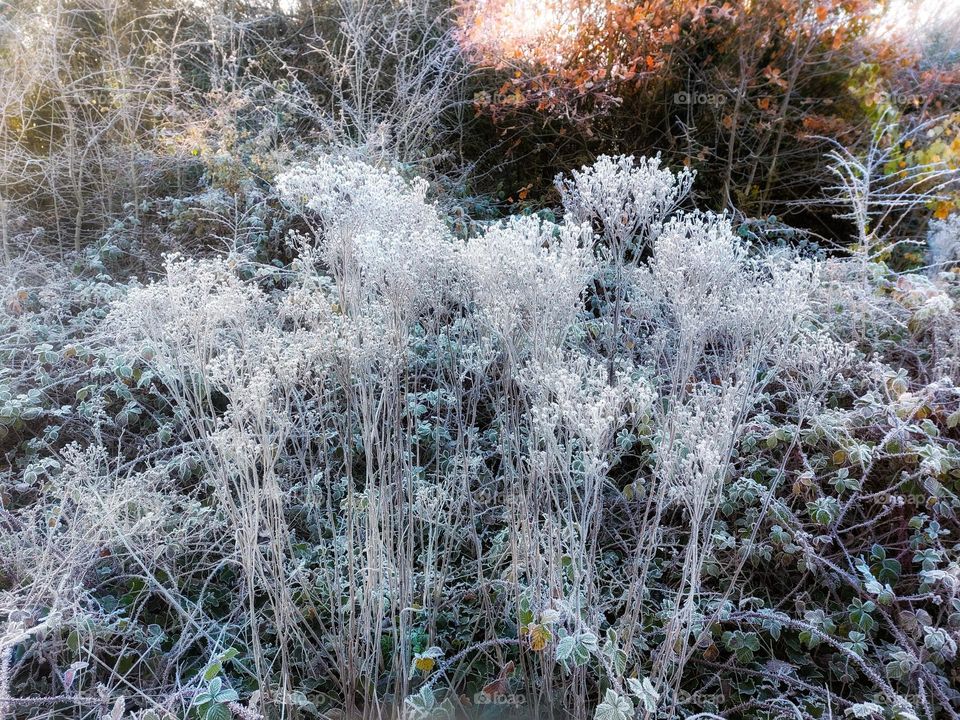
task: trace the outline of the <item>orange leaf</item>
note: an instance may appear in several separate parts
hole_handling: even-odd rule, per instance
[[[946,201],[942,201],[937,204],[934,214],[935,218],[941,220],[946,219],[950,214],[953,208],[953,204]]]
[[[529,629],[530,642],[530,646],[533,651],[538,652],[543,651],[552,636],[548,628],[543,625],[531,625]]]

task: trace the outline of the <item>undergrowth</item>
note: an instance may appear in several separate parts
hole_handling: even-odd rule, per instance
[[[428,183],[354,159],[331,155],[285,170],[266,194],[245,200],[210,194],[178,201],[160,213],[171,226],[215,224],[223,251],[181,246],[153,279],[131,279],[123,248],[136,231],[122,227],[66,264],[36,256],[9,262],[2,289],[0,396],[0,716],[89,718],[430,717],[516,713],[616,720],[638,717],[958,718],[956,662],[960,625],[957,495],[960,475],[960,332],[957,222],[938,223],[931,232],[929,273],[896,273],[872,245],[835,258],[763,240],[729,218],[690,208],[693,174],[665,169],[658,159],[608,158],[556,181],[563,208],[489,223],[435,203]]]

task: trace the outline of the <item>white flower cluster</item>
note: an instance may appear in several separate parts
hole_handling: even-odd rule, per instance
[[[323,157],[312,165],[299,166],[279,176],[277,186],[281,197],[292,207],[317,213],[322,225],[320,238],[323,260],[337,281],[347,313],[351,315],[370,309],[371,305],[381,304],[380,313],[407,315],[439,299],[455,268],[455,246],[435,206],[426,199],[427,183],[419,178],[409,183],[394,170],[378,168],[360,161]]]
[[[660,449],[657,470],[670,498],[681,503],[694,517],[702,516],[703,512],[711,507],[724,482],[729,464],[729,457],[739,425],[737,419],[744,402],[743,389],[733,384],[715,385],[701,382],[696,385],[681,404],[674,408]]]
[[[608,382],[606,367],[601,363],[582,354],[564,354],[557,353],[547,358],[530,362],[519,374],[519,379],[530,395],[532,422],[541,434],[550,435],[561,432],[563,436],[579,438],[588,454],[601,454],[608,450],[616,430],[647,411],[654,397],[647,383],[622,372],[618,374],[614,386]]]
[[[614,256],[622,260],[629,244],[639,251],[657,236],[666,220],[689,193],[695,174],[686,168],[676,174],[661,165],[660,156],[636,159],[632,156],[613,157],[602,155],[591,165],[572,171],[570,180],[558,175],[554,182],[561,195],[566,216],[571,220],[601,228]]]
[[[581,307],[581,296],[596,267],[591,248],[592,234],[587,226],[556,225],[533,217],[518,217],[492,227],[480,237],[468,242],[463,252],[463,264],[471,281],[474,298],[485,323],[503,340],[517,346],[522,345],[537,351],[559,346]]]
[[[764,256],[751,259],[748,246],[736,236],[727,217],[704,213],[685,213],[668,222],[653,244],[653,254],[647,265],[637,272],[638,309],[651,314],[659,327],[676,329],[679,344],[697,345],[706,342],[740,345],[752,339],[770,339],[794,328],[809,307],[811,294],[818,284],[818,269],[815,263],[794,257]]]

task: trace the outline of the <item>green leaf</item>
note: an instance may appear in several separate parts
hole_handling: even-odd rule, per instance
[[[647,713],[655,713],[660,696],[649,679],[645,677],[641,679],[633,678],[628,678],[628,683],[631,691],[640,701]]]
[[[236,702],[239,699],[238,694],[234,689],[223,689],[216,697],[214,701],[222,703]]]
[[[607,689],[605,695],[603,702],[597,707],[594,716],[595,720],[632,720],[634,712],[634,706],[631,700],[627,697],[619,696],[613,689]]]
[[[567,661],[573,654],[576,644],[575,636],[569,635],[560,640],[557,646],[556,653],[556,659],[562,662]]]
[[[231,720],[231,713],[227,705],[218,703],[212,703],[207,708],[204,716],[204,720]]]

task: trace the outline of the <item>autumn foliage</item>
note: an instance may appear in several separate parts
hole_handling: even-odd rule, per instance
[[[482,87],[474,96],[476,112],[490,120],[517,158],[523,158],[524,175],[516,186],[547,187],[554,170],[605,151],[664,152],[671,164],[692,166],[708,179],[705,200],[717,207],[739,207],[749,215],[792,214],[794,221],[823,233],[837,234],[829,214],[797,209],[797,203],[815,196],[827,180],[824,164],[825,137],[851,146],[866,134],[872,120],[871,92],[899,100],[908,116],[936,111],[935,103],[916,107],[943,90],[944,71],[920,68],[915,53],[871,32],[884,6],[875,0],[729,0],[725,2],[658,0],[640,2],[583,0],[547,3],[534,16],[517,0],[473,0],[460,7],[460,39],[475,64],[486,72]],[[867,67],[874,82],[868,94],[861,78]]]

